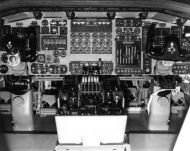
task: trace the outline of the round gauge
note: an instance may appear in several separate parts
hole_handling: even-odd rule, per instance
[[[112,48],[110,47],[106,47],[105,50],[106,50],[106,54],[111,54],[112,52]]]
[[[8,61],[7,53],[3,53],[1,56],[1,60],[3,63],[7,63]]]
[[[71,33],[70,37],[73,39],[76,39],[77,37],[76,33]]]
[[[84,46],[90,46],[90,44],[91,44],[89,40],[85,40],[84,42]]]
[[[44,62],[45,62],[45,55],[43,54],[38,54],[37,58],[37,62],[41,63]]]
[[[23,98],[19,96],[17,96],[13,98],[13,104],[18,105],[23,105],[25,102]]]
[[[81,47],[83,46],[83,41],[82,40],[78,40],[78,46],[82,46]]]
[[[106,42],[106,46],[112,46],[112,41],[111,40],[107,40]]]
[[[76,54],[77,52],[77,48],[75,47],[71,47],[70,50],[71,55],[72,54]]]
[[[105,48],[104,47],[100,47],[99,52],[100,54],[104,54],[105,52]]]
[[[112,38],[112,34],[111,33],[107,33],[106,36],[107,39],[111,39]]]
[[[47,55],[46,57],[46,61],[49,62],[53,61],[52,60],[52,56],[51,55]]]
[[[92,36],[93,39],[97,39],[98,37],[98,33],[93,33]]]
[[[6,74],[8,72],[9,68],[8,69],[7,65],[0,65],[0,73]]]
[[[84,51],[83,47],[79,47],[77,50],[77,51],[79,54],[83,54],[84,52]]]
[[[84,36],[85,39],[90,39],[90,33],[85,33]]]
[[[167,97],[160,97],[158,100],[158,104],[159,104],[164,107],[165,107],[169,105],[169,101]]]
[[[92,47],[92,53],[94,54],[98,54],[98,47]]]
[[[57,50],[53,52],[53,56],[56,57],[60,56],[59,55],[59,50],[58,52]]]
[[[83,39],[83,33],[78,33],[78,37],[79,39]]]
[[[64,50],[60,52],[60,56],[63,57],[65,57],[67,55],[66,50],[65,52]]]
[[[76,40],[71,40],[70,44],[72,45],[70,46],[76,46],[77,44]]]
[[[90,47],[85,47],[84,50],[85,55],[86,54],[90,54]]]
[[[140,32],[140,28],[138,27],[137,26],[134,30],[135,35],[136,34],[139,34]]]
[[[116,28],[116,32],[117,34],[121,34],[122,32],[122,28]]]
[[[105,41],[104,40],[100,40],[99,43],[99,45],[100,47],[105,46]]]
[[[93,40],[92,42],[92,46],[96,47],[97,45],[98,47],[98,41],[97,40]]]
[[[105,38],[105,34],[104,33],[100,33],[99,36],[100,39],[104,39]]]

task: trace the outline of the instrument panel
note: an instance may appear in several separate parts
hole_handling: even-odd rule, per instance
[[[26,74],[33,75],[78,75],[83,74],[87,71],[95,70],[92,73],[98,68],[99,71],[94,73],[105,75],[116,75],[155,74],[155,68],[157,60],[151,58],[146,54],[147,34],[151,23],[156,23],[154,47],[163,47],[166,37],[171,34],[175,34],[180,40],[180,45],[185,51],[190,52],[190,42],[189,37],[184,37],[184,31],[188,31],[189,27],[187,24],[183,27],[174,24],[152,19],[141,19],[137,17],[116,17],[112,20],[106,17],[96,17],[92,16],[84,17],[77,17],[73,19],[69,19],[65,16],[61,17],[45,17],[38,20],[34,18],[21,20],[22,21],[6,22],[5,24],[1,29],[2,34],[0,38],[1,39],[8,34],[17,35],[18,38],[26,38],[25,50],[29,55],[32,51],[35,56],[35,60],[31,61],[31,60],[22,62],[22,57],[20,62],[23,63],[28,67],[20,66],[13,66],[9,58],[7,58],[7,54],[1,46],[0,57],[1,55],[0,64],[0,74],[19,74],[19,70],[27,70]],[[190,63],[175,62],[172,67],[172,74],[185,74],[189,73]],[[26,32],[26,28],[35,27],[34,34]],[[27,38],[32,36],[36,37],[35,41]]]

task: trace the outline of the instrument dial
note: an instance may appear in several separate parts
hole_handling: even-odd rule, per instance
[[[92,46],[96,47],[97,45],[98,47],[98,41],[97,40],[93,40],[92,42]]]
[[[84,36],[85,39],[89,39],[90,37],[90,33],[85,33]]]
[[[52,61],[52,56],[51,55],[47,55],[46,58],[46,60],[48,63]]]
[[[70,44],[72,45],[70,46],[76,46],[77,44],[76,40],[71,40]]]
[[[70,36],[72,39],[76,39],[77,37],[76,33],[72,33]]]
[[[67,55],[66,51],[61,51],[60,54],[61,57],[65,57]]]
[[[106,42],[106,46],[112,46],[112,41],[111,40],[107,40]]]
[[[0,65],[0,73],[6,74],[8,72],[9,68],[8,69],[7,65]]]
[[[94,54],[98,54],[98,47],[92,47],[92,53]]]
[[[92,36],[93,39],[97,39],[98,38],[98,34],[97,33],[93,33]]]
[[[137,26],[134,30],[135,35],[136,34],[139,34],[140,32],[140,28],[138,27]]]
[[[99,43],[100,47],[105,46],[105,41],[104,40],[100,40]]]
[[[42,25],[44,26],[48,26],[48,22],[49,24],[48,20],[44,19],[46,20],[42,20]]]
[[[117,34],[121,34],[122,32],[122,28],[118,27],[120,28],[116,28],[116,32]]]
[[[107,33],[106,36],[107,39],[111,39],[112,38],[112,34],[111,33]]]
[[[89,47],[91,43],[90,42],[89,40],[85,40],[84,42],[84,46],[88,46]]]
[[[82,40],[78,40],[78,46],[82,46],[81,47],[83,46],[83,41]]]
[[[79,39],[83,39],[83,33],[78,33],[78,37]]]
[[[99,36],[100,39],[104,39],[105,38],[105,34],[104,33],[100,33]]]
[[[45,61],[45,55],[43,54],[38,54],[37,58],[37,62],[42,63],[46,62]]]
[[[59,55],[59,50],[58,52],[57,50],[53,52],[53,56],[56,57],[60,56]]]

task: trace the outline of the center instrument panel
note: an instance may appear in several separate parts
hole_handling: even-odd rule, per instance
[[[1,31],[1,39],[7,34],[14,34],[18,37],[24,35],[25,39],[30,42],[25,44],[26,50],[29,52],[35,52],[36,59],[34,60],[25,61],[27,68],[27,75],[76,75],[92,73],[96,73],[104,75],[119,75],[154,74],[154,67],[157,61],[151,58],[146,55],[147,33],[152,22],[156,23],[156,28],[154,46],[162,46],[164,43],[165,37],[171,34],[175,34],[179,37],[181,46],[190,52],[190,41],[186,38],[182,38],[182,32],[184,27],[180,27],[175,24],[165,22],[152,19],[141,19],[137,17],[116,17],[112,20],[106,17],[96,17],[92,16],[84,17],[77,17],[71,20],[66,18],[66,15],[62,17],[42,17],[42,19],[38,19],[33,18],[10,22],[6,22]],[[14,74],[14,67],[11,66],[9,59],[1,46],[0,57],[0,74]],[[173,74],[185,74],[190,73],[190,64],[188,63],[176,62],[172,67]],[[31,33],[26,32],[28,28],[32,27],[35,28],[33,35],[35,36],[36,41],[32,43],[31,38],[27,38]]]

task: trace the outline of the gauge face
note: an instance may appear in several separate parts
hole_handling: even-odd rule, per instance
[[[116,32],[117,34],[121,34],[122,32],[122,28],[118,27],[120,28],[116,28]]]
[[[112,42],[113,41],[110,40],[106,41],[106,46],[112,46]]]
[[[90,33],[85,33],[84,36],[85,39],[89,39],[90,37]]]
[[[82,47],[83,45],[83,41],[82,40],[78,40],[78,46]]]
[[[70,37],[73,39],[76,39],[77,36],[76,33],[72,33]]]
[[[90,42],[89,40],[85,40],[84,42],[84,46],[88,46],[89,47],[91,43]]]
[[[134,30],[135,35],[136,34],[139,34],[140,32],[140,28],[136,27]]]
[[[0,73],[6,74],[8,72],[9,68],[5,65],[0,65]]]
[[[61,51],[60,54],[61,57],[65,57],[67,55],[66,51]]]
[[[98,47],[92,47],[92,53],[94,54],[98,54],[98,49],[99,51]]]
[[[77,44],[76,40],[71,40],[70,44],[72,45],[70,46],[76,46]]]
[[[105,46],[105,40],[100,40],[99,43],[100,48],[101,47]]]
[[[51,55],[47,55],[46,58],[46,60],[48,63],[52,61],[52,59],[53,59]]]
[[[54,57],[58,57],[59,55],[59,51],[54,51],[53,54]]]
[[[104,39],[105,38],[105,34],[104,33],[100,33],[99,36],[100,39]]]
[[[71,47],[70,50],[71,55],[72,54],[76,54],[77,52],[77,47]]]
[[[78,37],[79,39],[83,39],[83,33],[78,33]]]
[[[44,19],[46,20],[42,20],[42,24],[43,26],[47,26],[48,24],[48,20]]]
[[[43,54],[38,54],[37,61],[37,62],[41,63],[45,62],[45,55]]]
[[[97,39],[98,38],[98,34],[97,33],[93,33],[92,36],[93,39]]]
[[[112,38],[112,34],[111,33],[107,33],[106,36],[107,39],[111,39]]]
[[[94,47],[98,46],[98,41],[97,40],[93,40],[92,43],[92,44]]]

